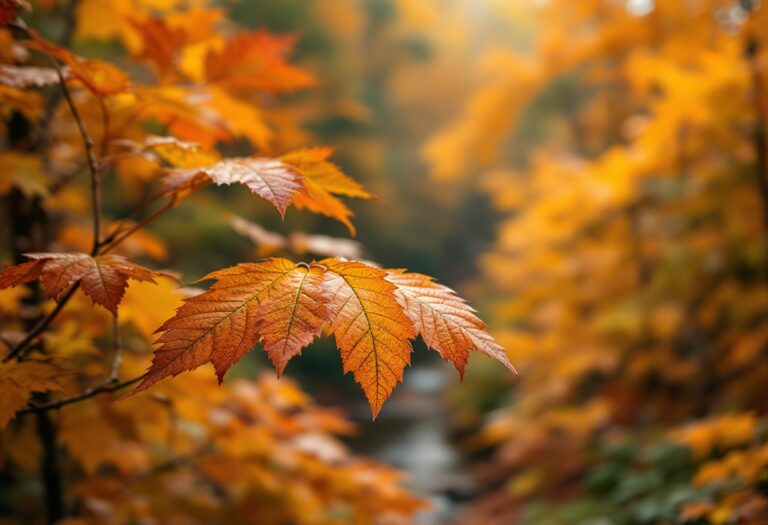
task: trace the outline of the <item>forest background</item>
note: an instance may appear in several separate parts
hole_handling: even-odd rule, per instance
[[[155,267],[178,270],[184,283],[234,263],[287,254],[307,260],[336,254],[432,275],[470,300],[519,371],[519,377],[480,355],[472,358],[462,380],[419,342],[404,383],[374,423],[351,375],[344,375],[331,339],[322,338],[290,364],[279,383],[262,375],[273,372],[266,356],[254,351],[232,370],[220,391],[207,370],[171,381],[143,405],[132,398],[110,405],[111,395],[53,412],[62,440],[68,488],[59,523],[188,523],[409,523],[546,524],[765,523],[768,518],[768,448],[765,444],[768,269],[767,8],[756,0],[480,0],[280,0],[215,3],[140,0],[61,2],[50,0],[19,7],[20,17],[51,40],[68,39],[77,55],[113,62],[134,79],[156,78],[170,84],[178,73],[161,60],[169,52],[182,74],[209,40],[264,28],[275,35],[294,34],[288,60],[304,73],[287,89],[265,88],[269,105],[256,110],[221,92],[214,106],[228,124],[229,137],[214,140],[224,154],[276,156],[308,145],[334,147],[333,159],[376,198],[350,202],[356,237],[340,222],[291,209],[284,218],[237,187],[196,193],[151,225],[129,250]],[[13,524],[46,519],[37,503],[45,492],[35,477],[42,459],[31,418],[20,414],[3,433],[2,511]],[[159,287],[132,283],[121,307],[125,346],[140,346],[176,306],[175,285],[164,280]],[[53,213],[86,207],[74,193],[53,191],[46,176],[8,148],[0,181],[6,212],[18,197],[50,199]],[[157,179],[156,167],[129,158],[104,185],[104,214],[121,218]],[[85,299],[49,336],[69,357],[96,353],[104,344]],[[228,395],[257,422],[236,439],[222,441],[212,415],[183,397],[195,390],[215,404]],[[25,293],[15,288],[0,292],[0,311],[11,327],[24,313]],[[5,89],[2,113],[10,130],[15,113],[35,113],[34,101]],[[58,230],[54,243],[63,250],[81,249],[88,230],[78,225]],[[160,118],[147,129],[192,140],[196,134]],[[353,454],[368,454],[410,472],[410,485],[382,464],[359,463]],[[15,263],[13,225],[5,222],[4,262]],[[237,461],[255,454],[265,461],[258,468],[238,470]],[[337,407],[358,425],[355,435],[344,418],[324,410]],[[4,63],[19,60],[6,36]],[[43,381],[33,392],[61,388]],[[98,129],[98,107],[86,115]],[[272,464],[278,455],[293,458],[287,464]],[[272,451],[289,434],[291,446]]]

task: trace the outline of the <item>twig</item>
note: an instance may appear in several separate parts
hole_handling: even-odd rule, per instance
[[[131,221],[137,217],[146,210],[149,206],[167,195],[167,192],[162,192],[158,193],[151,197],[140,202],[140,204],[127,216],[120,220],[122,221],[102,240],[102,246],[106,246],[115,240],[114,239],[128,227],[130,221]]]
[[[57,75],[61,91],[70,109],[72,116],[78,127],[83,143],[91,179],[91,195],[93,214],[93,236],[92,255],[96,254],[100,246],[101,206],[99,166],[94,150],[94,143],[81,116],[66,82],[62,69],[55,57],[48,51],[44,49],[44,53]],[[29,38],[35,40],[39,39],[35,33],[27,27],[23,20],[17,18],[15,25],[25,32]]]
[[[121,382],[116,382],[109,379],[79,394],[40,405],[31,405],[24,408],[17,412],[18,415],[45,412],[59,409],[67,405],[75,403],[95,396],[104,393],[109,393],[117,391],[130,386],[142,380],[146,374]]]
[[[101,212],[100,177],[98,163],[93,149],[94,145],[93,141],[79,112],[75,104],[68,87],[59,64],[51,54],[46,52],[56,72],[59,79],[59,83],[73,117],[77,124],[83,142],[89,169],[91,180],[91,194],[93,221],[93,240],[91,253],[95,256],[100,246]]]
[[[98,96],[97,100],[98,100],[102,118],[102,138],[100,148],[100,157],[105,157],[108,151],[110,136],[110,117],[103,98]]]
[[[57,316],[74,294],[79,287],[79,282],[73,285],[64,295],[53,310],[45,317],[38,322],[16,346],[10,353],[3,358],[2,362],[4,363],[21,354],[22,351],[36,338],[44,331]]]
[[[126,230],[122,233],[120,233],[120,227],[117,228],[110,237],[117,235],[111,242],[106,243],[102,243],[102,247],[101,254],[106,254],[124,241],[128,237],[151,222],[165,212],[172,208],[175,204],[178,198],[175,193],[166,204]]]

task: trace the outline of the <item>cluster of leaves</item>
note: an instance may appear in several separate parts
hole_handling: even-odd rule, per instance
[[[494,248],[482,258],[486,294],[500,338],[521,370],[521,383],[497,394],[508,405],[494,413],[476,441],[494,450],[495,460],[482,470],[488,494],[469,509],[464,521],[481,524],[522,523],[580,523],[603,519],[616,523],[764,523],[768,518],[768,499],[764,490],[766,397],[768,334],[766,330],[768,243],[768,148],[767,139],[768,8],[760,3],[717,0],[695,2],[621,2],[589,0],[582,2],[552,1],[536,8],[536,38],[523,53],[494,49],[480,63],[485,82],[472,96],[460,118],[426,144],[424,152],[438,178],[487,189],[495,206],[503,215]],[[680,469],[686,476],[668,479],[663,461],[642,468],[652,488],[623,496],[625,483],[641,482],[631,464],[600,493],[579,480],[604,477],[613,442],[625,439],[652,450],[671,440],[683,444],[691,466]]]
[[[64,26],[58,44],[26,25],[28,5],[20,0],[0,0],[0,116],[5,120],[0,186],[11,242],[3,256],[18,263],[0,272],[0,334],[7,350],[0,365],[0,449],[12,502],[26,502],[39,490],[26,484],[40,471],[48,522],[86,523],[173,522],[229,523],[256,519],[260,523],[406,523],[424,504],[400,487],[400,474],[350,455],[336,437],[351,430],[340,416],[315,407],[294,385],[267,379],[237,381],[220,386],[201,370],[152,386],[159,380],[212,362],[220,383],[226,371],[258,343],[263,346],[281,374],[289,360],[325,330],[335,337],[346,371],[361,384],[375,416],[402,377],[416,334],[462,373],[470,350],[476,349],[512,368],[505,354],[470,307],[450,289],[423,275],[333,257],[311,264],[275,258],[219,270],[205,277],[217,280],[208,290],[185,289],[183,303],[174,272],[154,270],[133,261],[140,257],[151,267],[166,256],[166,246],[143,228],[205,186],[238,184],[272,204],[283,217],[290,205],[341,221],[353,235],[352,213],[341,197],[371,199],[371,195],[329,160],[332,148],[304,148],[305,135],[296,131],[300,117],[286,120],[280,97],[314,85],[314,77],[289,60],[295,38],[262,31],[233,34],[222,30],[225,12],[197,1],[193,7],[163,0],[41,2],[32,15],[41,28],[58,19]],[[121,63],[81,57],[72,50],[71,41],[111,40],[127,51]],[[2,511],[27,524],[41,520],[41,506],[15,503]],[[292,237],[292,245],[333,251],[342,241]],[[224,158],[217,148],[224,143],[259,154]],[[101,209],[127,209],[135,198],[132,212],[109,221]],[[104,185],[126,201],[102,205]],[[131,386],[135,395],[114,404],[110,394]]]

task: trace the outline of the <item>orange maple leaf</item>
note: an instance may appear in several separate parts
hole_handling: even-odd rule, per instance
[[[205,293],[187,299],[175,316],[164,323],[157,332],[163,332],[156,342],[161,345],[155,352],[152,364],[146,376],[133,392],[144,390],[162,378],[190,370],[209,362],[213,363],[220,381],[228,369],[252,348],[258,339],[261,302],[268,299],[269,290],[278,285],[284,290],[290,286],[281,281],[294,279],[304,273],[308,273],[307,269],[284,259],[275,258],[258,263],[245,263],[209,274],[200,280],[217,279],[216,283]],[[267,323],[268,331],[273,328]]]
[[[196,168],[212,164],[220,160],[220,156],[216,150],[209,150],[194,142],[183,141],[171,136],[150,136],[145,139],[143,144],[133,147],[137,151],[152,155],[160,159],[175,168],[187,169]]]
[[[147,62],[152,65],[159,76],[168,75],[176,71],[178,66],[178,56],[187,39],[187,34],[183,29],[171,27],[163,18],[150,16],[142,20],[129,18],[128,21],[138,33],[142,42],[141,52],[134,54],[134,59]]]
[[[403,270],[388,270],[387,280],[396,285],[395,295],[403,307],[407,316],[412,320],[427,345],[453,364],[462,376],[469,356],[469,350],[475,349],[499,361],[512,371],[516,372],[505,352],[486,331],[486,326],[477,316],[471,307],[451,289],[434,281],[431,277],[416,273],[408,273]]]
[[[237,36],[229,40],[220,51],[211,50],[204,60],[207,81],[226,87],[237,89],[253,89],[270,92],[288,92],[313,85],[316,81],[311,75],[285,61],[293,48],[296,39],[293,35],[277,36],[264,31],[257,32]]]
[[[13,361],[0,364],[0,430],[4,429],[17,412],[27,404],[32,393],[37,392],[60,391],[62,389],[57,380],[61,375],[61,370],[51,364],[39,361],[28,360],[23,362],[17,362]]]
[[[0,289],[21,285],[39,278],[44,289],[51,298],[57,299],[71,285],[79,283],[83,291],[94,303],[102,306],[116,316],[118,306],[124,294],[128,279],[153,282],[155,277],[166,274],[153,271],[129,261],[122,256],[114,255],[103,255],[94,257],[84,253],[34,253],[26,254],[32,261],[8,268],[0,273]]]
[[[143,380],[131,393],[142,391],[163,378],[212,363],[220,381],[228,370],[260,341],[281,375],[288,362],[319,335],[326,324],[336,339],[346,373],[351,371],[365,393],[375,417],[403,375],[404,367],[410,363],[411,340],[421,331],[430,346],[462,370],[469,348],[477,348],[512,368],[503,351],[484,330],[484,326],[469,307],[449,289],[433,282],[425,276],[387,271],[362,263],[336,259],[327,259],[308,265],[274,257],[258,263],[246,263],[212,273],[204,278],[217,280],[208,291],[186,300],[173,317],[161,325],[152,364]],[[432,318],[427,318],[426,310],[432,311]]]
[[[294,194],[293,203],[299,209],[307,209],[313,212],[325,215],[338,220],[347,226],[351,234],[355,235],[356,231],[349,219],[354,215],[344,203],[332,194],[368,199],[373,198],[361,185],[343,173],[339,167],[328,160],[333,148],[306,148],[282,156],[281,160],[297,169],[303,176],[301,189]]]
[[[96,95],[101,96],[110,95],[126,91],[130,86],[130,78],[117,67],[107,62],[94,59],[86,59],[78,56],[66,49],[58,46],[42,38],[33,31],[29,31],[34,40],[24,43],[27,47],[41,51],[48,54],[69,66],[69,76],[78,80],[90,91]]]
[[[206,178],[219,185],[226,185],[237,183],[245,185],[255,194],[265,199],[274,205],[283,217],[295,193],[301,186],[300,181],[302,176],[294,167],[275,159],[255,157],[226,159],[207,166],[196,169],[179,169],[169,170],[166,180],[166,188],[170,190],[178,188],[186,188],[200,180],[201,176]]]
[[[385,279],[387,272],[361,263],[326,259],[320,262],[327,270],[325,282],[331,293],[331,328],[341,353],[345,373],[352,371],[356,380],[361,386],[370,404],[374,418],[378,414],[383,404],[402,377],[405,366],[409,364],[412,347],[410,341],[418,333],[395,297],[396,286]]]

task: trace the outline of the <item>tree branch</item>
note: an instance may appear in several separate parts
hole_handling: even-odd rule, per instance
[[[3,358],[2,362],[4,363],[20,355],[25,348],[46,329],[57,316],[69,301],[79,287],[79,281],[71,287],[59,301],[54,309],[45,317],[38,322],[16,346],[10,353]]]
[[[44,53],[57,75],[59,85],[80,133],[84,147],[91,179],[91,195],[93,215],[93,234],[92,255],[96,254],[100,246],[101,214],[101,202],[100,187],[99,164],[94,151],[94,143],[89,133],[86,125],[73,99],[60,65],[54,56],[50,52],[43,50]],[[18,17],[15,23],[32,41],[38,39],[35,33],[27,27],[23,20]],[[100,101],[103,106],[103,101]]]
[[[17,412],[17,415],[25,415],[23,414],[46,412],[52,410],[57,410],[63,407],[101,394],[114,392],[130,386],[142,380],[146,374],[121,382],[117,382],[110,377],[109,379],[77,395],[38,405],[31,405],[24,408]]]
[[[123,232],[124,233],[120,233],[120,226],[113,233],[109,235],[107,239],[114,238],[113,240],[102,243],[103,251],[102,249],[101,254],[106,254],[120,244],[127,238],[137,231],[142,228],[173,207],[177,200],[177,195],[173,194],[171,198],[166,204],[149,215]]]
[[[63,494],[63,482],[61,473],[59,449],[57,438],[57,431],[56,427],[46,413],[37,413],[37,430],[42,446],[42,458],[40,462],[40,473],[45,489],[45,503],[47,512],[46,521],[52,525],[59,522],[65,515],[65,508]]]

